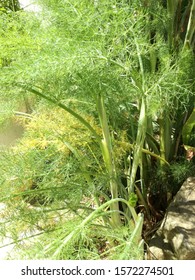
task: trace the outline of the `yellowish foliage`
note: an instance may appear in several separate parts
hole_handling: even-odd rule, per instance
[[[89,143],[93,141],[90,131],[86,128],[77,120],[67,112],[59,108],[52,108],[52,110],[45,110],[37,114],[32,115],[32,119],[25,124],[25,128],[26,134],[20,142],[18,146],[14,147],[15,151],[19,151],[19,150],[24,152],[30,149],[38,148],[39,149],[45,149],[50,146],[55,146],[55,149],[64,153],[68,155],[69,151],[65,143],[69,144],[74,148],[83,148],[88,147]],[[98,134],[101,134],[101,131],[91,116],[86,116],[85,118],[90,124],[96,130]]]

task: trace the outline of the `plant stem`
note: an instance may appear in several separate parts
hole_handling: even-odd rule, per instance
[[[101,138],[89,123],[80,115],[70,108],[58,101],[52,98],[51,98],[44,93],[43,93],[36,89],[31,86],[24,84],[20,83],[16,84],[16,85],[27,90],[48,101],[56,105],[69,113],[77,119],[86,127],[87,127],[99,143],[100,141],[101,143]]]
[[[110,133],[109,129],[108,124],[104,102],[102,95],[98,95],[96,102],[97,108],[98,113],[102,129],[103,139],[99,136],[90,124],[80,115],[73,110],[69,108],[65,105],[49,97],[43,93],[27,85],[19,84],[19,86],[24,88],[29,91],[37,95],[58,106],[71,114],[90,130],[98,142],[100,146],[102,153],[105,165],[109,176],[110,188],[112,199],[118,198],[118,189],[116,172],[113,155],[112,154],[112,147]],[[111,205],[111,209],[113,212],[111,220],[114,227],[120,227],[121,221],[119,211],[119,207],[118,202]]]
[[[110,186],[110,190],[112,199],[118,198],[118,186],[117,181],[116,170],[114,161],[113,152],[110,133],[107,120],[106,111],[104,103],[103,96],[102,95],[98,95],[96,103],[101,126],[102,128],[103,140],[102,138],[101,147],[102,153],[105,165],[108,173]],[[114,202],[116,203],[111,204],[111,210],[113,211],[111,220],[114,227],[118,227],[121,225],[121,221],[119,211],[119,207],[118,202]]]
[[[138,241],[140,238],[142,229],[143,221],[143,216],[138,216],[135,211],[133,207],[130,206],[128,202],[124,199],[118,198],[114,199],[113,199],[103,204],[93,212],[86,218],[64,239],[62,243],[55,252],[53,256],[56,257],[64,247],[65,246],[83,229],[88,223],[100,216],[101,216],[102,212],[105,208],[110,207],[111,209],[111,205],[119,202],[120,201],[126,204],[131,212],[134,219],[135,224],[135,228],[133,232],[133,235],[131,239],[132,241],[135,237]]]
[[[135,184],[137,170],[140,163],[141,162],[143,145],[145,140],[146,130],[147,125],[146,106],[145,101],[143,96],[140,110],[140,114],[139,119],[138,128],[135,146],[134,147],[134,155],[131,172],[130,176],[130,180],[128,188],[128,193],[134,192],[134,182]]]
[[[168,20],[169,22],[167,30],[168,36],[168,44],[170,49],[172,49],[174,40],[175,40],[174,31],[175,13],[176,15],[177,8],[179,1],[180,0],[167,0],[167,4]]]
[[[169,161],[171,146],[172,146],[171,135],[171,122],[169,117],[166,112],[163,112],[161,117],[160,117],[158,121],[159,123],[159,127],[160,145],[160,155],[164,160],[160,162],[162,168],[165,164],[165,160],[167,163]]]
[[[191,8],[190,15],[188,23],[187,30],[186,34],[183,48],[190,47],[192,43],[193,36],[195,32],[195,0],[193,0]]]

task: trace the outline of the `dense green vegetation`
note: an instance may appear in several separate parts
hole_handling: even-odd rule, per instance
[[[194,56],[195,46],[195,0],[140,1],[116,0],[112,1],[102,0],[39,0],[43,8],[38,14],[4,6],[0,10],[0,44],[1,114],[0,121],[3,126],[9,118],[14,118],[26,128],[24,135],[15,146],[8,149],[2,147],[0,155],[0,179],[1,201],[5,206],[1,216],[1,226],[0,231],[2,238],[10,236],[20,252],[10,257],[24,259],[143,259],[147,243],[158,223],[162,218],[168,204],[186,178],[195,174],[194,157],[194,145],[195,113],[194,108],[195,86],[194,80],[195,60]]]

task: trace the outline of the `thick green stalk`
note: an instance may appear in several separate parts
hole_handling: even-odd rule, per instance
[[[110,186],[110,190],[112,199],[118,198],[118,189],[117,178],[114,160],[110,133],[107,119],[103,96],[99,94],[97,98],[97,108],[101,126],[102,128],[103,140],[102,138],[101,147],[102,153],[105,165],[108,173]],[[116,203],[111,204],[111,210],[113,211],[112,216],[112,224],[116,227],[120,226],[121,222],[119,211],[119,207],[118,202],[114,202]]]
[[[150,58],[151,72],[152,73],[154,74],[156,72],[157,58],[157,52],[153,49],[151,49],[150,52]]]
[[[179,1],[180,0],[167,0],[167,4],[168,20],[169,20],[168,25],[167,31],[168,35],[168,42],[170,49],[173,47],[173,43],[175,39],[174,33],[174,29],[175,15]]]
[[[158,122],[159,122],[159,127],[160,145],[160,157],[164,159],[164,161],[160,161],[161,165],[162,168],[165,164],[165,162],[168,162],[171,156],[170,153],[172,144],[171,137],[171,122],[169,116],[166,116],[166,115],[165,111]]]
[[[137,170],[142,161],[142,150],[144,143],[146,135],[147,125],[146,104],[144,93],[145,93],[145,76],[143,64],[140,47],[135,36],[134,38],[135,46],[136,44],[137,55],[139,63],[140,71],[142,79],[141,85],[138,84],[137,87],[138,87],[142,97],[141,98],[140,113],[139,117],[137,133],[136,140],[134,147],[133,161],[131,171],[129,175],[129,180],[127,188],[129,194],[133,192],[134,192],[134,185],[135,183]]]
[[[191,8],[190,15],[188,23],[187,30],[184,43],[184,48],[188,46],[190,47],[192,43],[193,36],[195,32],[195,0],[193,0]]]
[[[136,140],[134,147],[134,151],[132,167],[131,171],[129,184],[128,187],[128,192],[129,194],[133,192],[134,192],[134,184],[136,179],[136,175],[138,167],[139,166],[142,159],[142,151],[145,139],[147,126],[146,104],[145,101],[145,100],[143,96],[140,111],[140,115],[138,124],[138,128]]]
[[[81,122],[93,135],[100,144],[101,142],[101,138],[89,123],[80,115],[70,108],[58,101],[54,99],[49,97],[49,96],[37,89],[29,85],[24,84],[20,83],[16,84],[16,85],[28,91],[33,93],[38,96],[50,102],[51,103],[56,105],[69,113]]]

